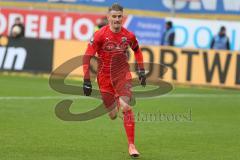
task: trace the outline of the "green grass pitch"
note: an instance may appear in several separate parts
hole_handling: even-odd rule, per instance
[[[128,155],[127,142],[121,118],[119,118],[114,121],[110,120],[107,115],[89,121],[81,122],[69,122],[63,121],[57,118],[54,113],[55,105],[67,95],[60,94],[54,91],[49,87],[47,78],[0,75],[0,160],[95,160],[99,159],[104,160],[126,160],[131,159]],[[240,91],[234,90],[185,87],[175,86],[175,89],[167,95],[158,98],[138,99],[137,104],[134,108],[135,113],[141,113],[143,117],[140,117],[136,123],[136,144],[141,154],[140,160],[240,160]],[[71,111],[76,113],[86,111],[101,103],[98,99],[81,98],[75,99]],[[165,114],[166,118],[152,120],[143,116],[151,113],[161,113]],[[166,119],[172,115],[187,115],[192,117],[177,119]],[[82,85],[81,82],[74,82],[75,84]]]

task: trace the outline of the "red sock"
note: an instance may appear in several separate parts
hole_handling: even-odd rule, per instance
[[[135,126],[134,115],[132,111],[133,110],[129,110],[129,111],[123,113],[124,115],[123,122],[124,120],[124,125],[126,133],[128,140],[128,144],[134,144],[134,134]]]

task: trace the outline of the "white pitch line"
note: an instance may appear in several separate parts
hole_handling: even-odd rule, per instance
[[[3,97],[0,97],[0,100],[46,100],[51,99],[49,100],[54,99],[86,99],[86,97],[80,96],[37,96],[39,97],[35,96],[7,96],[9,97],[5,96],[1,96]]]
[[[240,94],[165,94],[167,95],[162,95],[153,97],[139,98],[142,99],[150,99],[165,98],[225,98],[240,97]]]
[[[166,98],[225,98],[240,97],[240,94],[165,94],[167,95],[163,95],[152,97],[136,98],[139,99],[149,99]],[[0,96],[0,100],[44,100],[61,99],[87,99],[91,98],[92,99],[96,99],[92,97],[78,96]]]

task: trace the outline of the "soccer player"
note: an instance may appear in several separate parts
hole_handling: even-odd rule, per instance
[[[123,14],[123,7],[115,2],[108,10],[108,15],[107,15],[109,24],[103,27],[99,30],[95,32],[93,37],[90,41],[87,48],[83,58],[84,81],[83,88],[85,96],[90,96],[92,91],[92,87],[90,79],[89,70],[90,60],[97,52],[98,62],[98,67],[97,80],[99,88],[104,104],[106,108],[110,108],[109,115],[112,120],[116,118],[120,108],[123,114],[124,126],[128,140],[128,148],[130,156],[137,157],[140,155],[136,148],[134,142],[134,135],[135,125],[134,116],[132,108],[129,104],[132,97],[131,86],[132,88],[131,80],[131,76],[129,68],[127,53],[128,46],[134,51],[135,57],[137,61],[139,79],[142,86],[146,86],[146,79],[144,67],[143,62],[143,57],[140,49],[138,43],[134,34],[123,27],[122,28]]]

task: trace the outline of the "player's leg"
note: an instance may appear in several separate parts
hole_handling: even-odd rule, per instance
[[[115,96],[115,91],[112,85],[112,83],[109,77],[108,76],[100,75],[99,73],[98,80],[98,84],[99,88],[102,98],[104,104],[106,109],[108,110],[108,114],[111,119],[113,120],[117,118],[118,108],[117,110],[118,102]]]
[[[135,134],[134,136],[135,125],[134,114],[132,108],[129,104],[129,98],[125,96],[121,96],[119,99],[120,105],[121,111],[122,109],[123,117],[124,126],[127,136],[128,140],[128,144],[134,144],[134,138]]]
[[[129,153],[131,156],[138,157],[139,155],[139,153],[136,148],[134,143],[135,133],[135,122],[133,110],[131,106],[130,107],[130,103],[132,96],[131,87],[132,89],[131,79],[129,78],[123,78],[121,79],[115,83],[115,90],[116,92],[119,96],[119,101],[120,107],[122,111],[123,115],[123,120],[124,126],[126,133],[128,141],[129,147]]]
[[[108,114],[111,120],[115,120],[116,119],[118,115],[118,110],[119,112],[118,107],[118,103],[116,99],[115,101],[111,107],[112,108],[113,108]]]
[[[130,105],[130,101],[132,96],[131,88],[132,88],[131,80],[131,76],[130,72],[125,72],[127,73],[119,74],[122,72],[118,72],[118,77],[114,79],[113,79],[112,83],[116,94],[119,98],[118,101],[123,114],[123,120],[124,126],[126,133],[128,141],[128,144],[129,154],[134,157],[138,157],[139,155],[139,153],[136,148],[134,144],[135,124],[134,116],[132,108]]]
[[[110,118],[111,119],[113,120],[117,118],[118,110],[118,102],[114,95],[114,93],[112,93],[111,94],[110,89],[108,93],[106,90],[103,92],[101,92],[102,99],[105,107],[108,112],[108,114]]]
[[[123,118],[124,126],[128,140],[129,148],[129,154],[134,157],[138,157],[139,155],[139,153],[136,148],[135,145],[134,141],[135,137],[135,123],[134,114],[131,106],[129,105],[130,99],[128,96],[121,96],[119,99],[119,104],[120,102],[121,109],[123,113]]]

